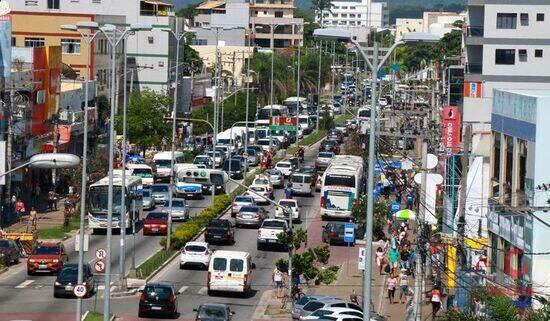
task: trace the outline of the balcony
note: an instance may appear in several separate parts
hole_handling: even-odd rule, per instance
[[[482,64],[472,63],[467,63],[465,66],[465,72],[471,74],[481,74],[482,72]]]
[[[467,36],[470,37],[483,37],[484,35],[484,26],[469,26],[467,29]]]

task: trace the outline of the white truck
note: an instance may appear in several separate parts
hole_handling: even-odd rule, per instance
[[[288,225],[286,220],[278,219],[267,219],[263,221],[263,222],[258,231],[257,246],[257,250],[262,250],[266,246],[281,246],[283,245],[277,236],[282,233],[286,233],[288,229]]]

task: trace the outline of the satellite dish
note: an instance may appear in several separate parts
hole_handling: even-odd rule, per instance
[[[438,163],[438,157],[433,154],[427,154],[427,169],[432,169],[436,167]]]

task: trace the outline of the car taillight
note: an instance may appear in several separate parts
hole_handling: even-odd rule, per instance
[[[245,274],[244,277],[244,284],[246,285],[248,282],[248,274]]]
[[[320,204],[322,208],[325,208],[326,206],[326,200],[324,196],[323,195],[320,199]]]
[[[207,284],[209,284],[211,280],[211,272],[208,272],[207,277]]]
[[[228,236],[230,236],[232,234],[231,231],[227,231],[226,234]]]
[[[169,302],[172,303],[174,303],[176,301],[176,297],[175,295],[171,295],[169,298]]]
[[[332,237],[337,237],[337,233],[333,232],[329,232],[328,235],[329,237],[334,238]]]
[[[205,230],[204,233],[205,236],[208,235],[208,230]]]
[[[145,300],[145,294],[141,294],[140,299],[141,302],[144,302]]]
[[[259,218],[259,214],[254,214],[254,216],[252,216],[256,219]]]

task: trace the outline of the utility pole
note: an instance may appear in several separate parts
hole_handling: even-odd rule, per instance
[[[7,125],[7,130],[6,153],[6,170],[10,171],[12,167],[12,156],[13,134],[13,124],[12,126],[13,118],[13,111],[15,107],[15,83],[13,78],[11,82],[10,95],[10,102],[9,106],[4,105],[7,115],[8,124]],[[5,194],[8,201],[11,199],[11,174],[6,176]]]
[[[420,189],[421,187],[420,196],[419,221],[419,226],[416,226],[417,252],[417,256],[422,252],[425,241],[423,238],[423,234],[425,219],[425,207],[427,175],[427,153],[428,143],[425,138],[422,142],[422,168]],[[422,267],[423,263],[421,260],[417,260],[415,275],[415,289],[414,293],[415,311],[415,321],[422,321],[422,301],[423,285],[422,287],[423,280]]]
[[[235,74],[236,66],[236,53],[237,52],[233,51],[232,64],[232,82],[234,97],[234,104],[236,107],[237,103],[237,88],[236,79],[237,79]]]
[[[316,122],[316,130],[319,131],[320,117],[320,113],[321,105],[320,101],[321,97],[321,77],[322,57],[322,41],[320,40],[318,45],[319,49],[319,55],[318,74],[317,93],[318,97],[317,102],[317,107],[316,111],[317,115]]]
[[[462,168],[461,173],[461,182],[458,207],[460,211],[457,226],[457,244],[463,245],[465,241],[464,239],[465,227],[465,213],[467,190],[467,179],[469,166],[469,162],[471,139],[471,130],[472,132],[471,124],[465,124],[463,138],[464,139],[463,146],[463,155],[461,161]],[[459,265],[462,269],[466,265],[464,251],[459,251],[460,254]]]

